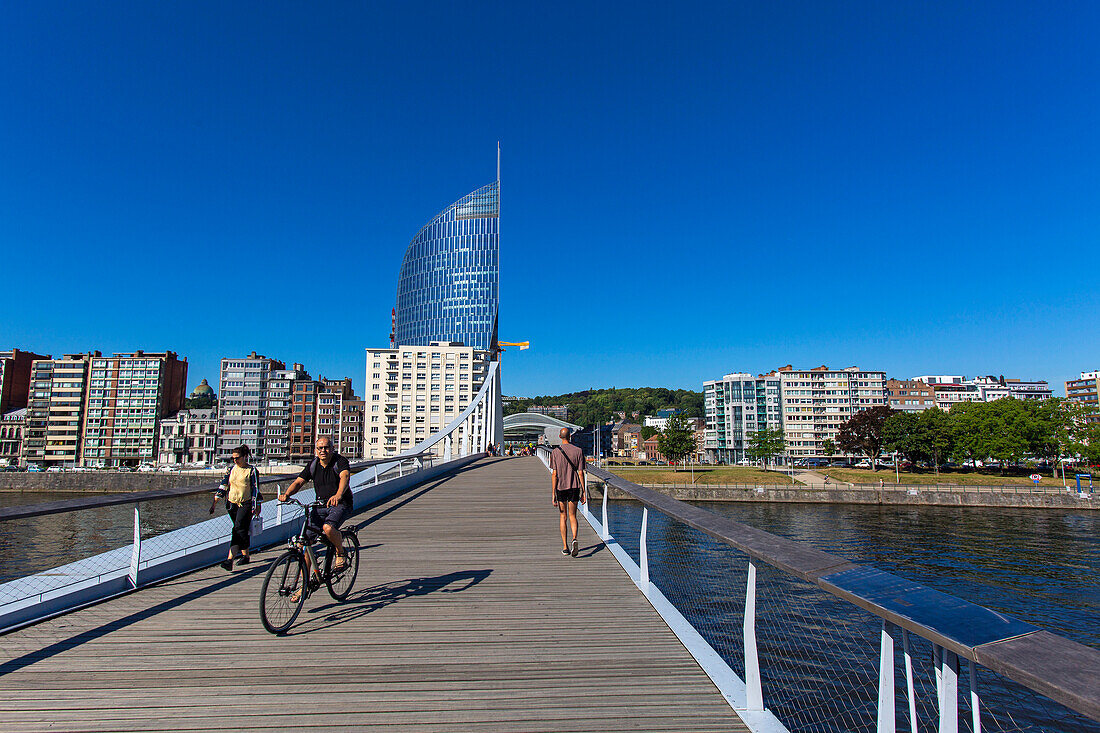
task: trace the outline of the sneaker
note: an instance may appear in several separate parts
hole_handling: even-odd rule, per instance
[[[237,565],[243,565],[247,564],[251,561],[250,560],[249,556],[243,556],[237,559]]]
[[[570,555],[574,558],[578,556],[579,548],[579,544],[577,539],[573,539],[571,547]]]
[[[564,556],[569,556],[571,551],[567,548],[563,548],[560,553]]]
[[[218,564],[225,570],[228,571],[232,571],[233,565],[233,561],[228,559]]]

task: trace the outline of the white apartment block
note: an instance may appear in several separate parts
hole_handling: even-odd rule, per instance
[[[754,434],[759,431],[782,428],[781,396],[781,380],[775,373],[758,377],[748,373],[733,373],[716,380],[703,382],[705,421],[703,448],[708,460],[718,463],[734,464],[746,459],[746,450]]]
[[[186,409],[161,420],[157,462],[161,464],[173,466],[188,464],[199,464],[208,465],[215,460],[216,442],[217,412],[213,407],[212,408]]]
[[[235,359],[221,359],[219,384],[217,461],[228,459],[233,449],[243,444],[249,447],[254,462],[287,462],[290,454],[290,420],[292,383],[296,380],[310,378],[300,363],[287,370],[285,363],[252,352],[248,357]]]
[[[366,386],[364,392],[364,459],[379,458],[409,452],[418,444],[453,421],[469,404],[482,386],[489,366],[491,353],[452,342],[432,342],[427,346],[403,346],[387,349],[370,349],[367,353]],[[442,441],[435,452],[443,455]]]
[[[833,371],[823,366],[811,370],[797,371],[787,368],[779,370],[783,413],[783,424],[788,452],[792,458],[827,457],[840,454],[839,450],[831,454],[824,450],[824,441],[831,440],[836,444],[841,425],[860,411],[887,404],[886,373],[881,371],[864,371],[855,366]]]

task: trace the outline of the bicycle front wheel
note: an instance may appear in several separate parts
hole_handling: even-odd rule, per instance
[[[289,629],[299,614],[304,604],[306,595],[307,570],[303,558],[296,553],[286,552],[271,565],[263,581],[260,598],[260,616],[265,629],[274,634],[282,633]]]
[[[334,557],[335,553],[330,549],[326,561],[326,584],[330,595],[337,601],[344,601],[350,593],[357,576],[359,564],[359,543],[356,535],[350,532],[343,532],[342,547],[345,557],[345,566],[338,571],[333,568]]]

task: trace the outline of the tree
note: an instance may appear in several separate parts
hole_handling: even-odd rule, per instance
[[[858,412],[840,426],[837,442],[843,451],[863,453],[869,457],[873,471],[876,467],[875,462],[885,443],[884,432],[884,426],[887,420],[894,412],[889,406],[881,405]]]
[[[836,443],[831,438],[823,441],[822,446],[822,452],[827,456],[834,456],[838,451]]]
[[[917,439],[919,418],[916,413],[895,411],[885,422],[883,427],[884,447],[888,452],[896,452],[911,461],[915,462],[924,458],[922,447]]]
[[[695,437],[693,428],[688,424],[687,419],[681,412],[677,412],[668,418],[665,430],[658,435],[658,449],[668,460],[675,463],[694,452],[695,446]]]
[[[644,442],[654,435],[658,434],[659,432],[654,426],[647,425],[640,428],[640,440]]]
[[[937,408],[932,408],[921,412],[916,424],[918,434],[917,441],[922,451],[931,458],[937,476],[940,463],[950,455],[954,448],[954,434],[951,421],[947,413]]]
[[[783,429],[766,429],[758,431],[753,434],[746,449],[747,456],[755,461],[766,462],[767,459],[784,453],[786,449],[785,436]]]
[[[212,395],[198,395],[200,396],[186,398],[184,402],[185,409],[202,409],[215,407],[217,403],[216,397]]]

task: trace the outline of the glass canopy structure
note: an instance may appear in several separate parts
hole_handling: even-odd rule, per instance
[[[467,195],[440,212],[413,237],[403,258],[398,282],[394,337],[398,345],[429,345],[432,341],[457,342],[483,350],[493,350],[496,344],[499,295],[499,180]]]

